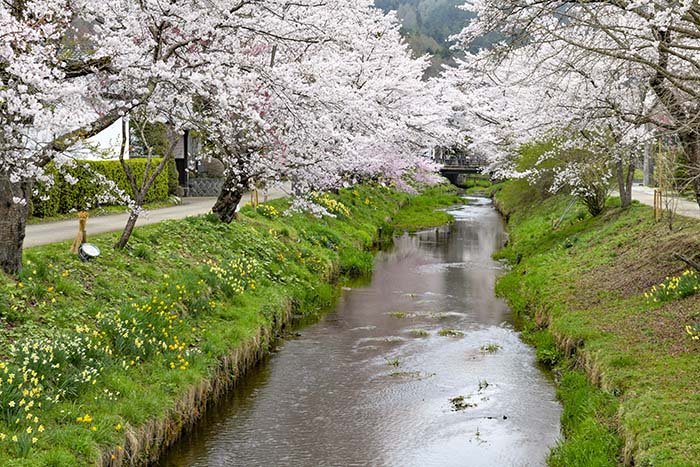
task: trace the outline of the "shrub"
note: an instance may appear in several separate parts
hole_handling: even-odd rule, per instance
[[[520,172],[525,172],[533,170],[538,170],[538,177],[531,177],[524,181],[524,188],[528,191],[527,195],[535,198],[533,199],[545,199],[551,195],[550,189],[554,183],[555,173],[561,169],[562,164],[559,160],[549,157],[543,157],[548,153],[554,150],[554,145],[552,141],[539,141],[523,145],[519,148],[516,163],[516,169]]]
[[[94,174],[101,174],[108,180],[115,182],[118,188],[133,196],[128,180],[118,160],[110,161],[81,161],[73,168],[68,169],[68,174],[78,181],[74,184],[68,183],[55,167],[50,165],[47,169],[47,173],[53,177],[54,182],[51,186],[41,185],[37,186],[37,193],[32,200],[32,215],[36,217],[49,217],[74,211],[85,210],[99,205],[103,198],[104,188],[95,182]],[[164,170],[158,177],[145,197],[147,203],[165,200],[168,198],[169,187],[168,172]],[[139,183],[146,169],[147,159],[132,159],[127,162],[131,168],[136,178]],[[159,163],[161,159],[152,159],[152,168]]]
[[[522,181],[519,194],[524,200],[543,199],[554,193],[569,193],[578,197],[593,216],[597,216],[604,210],[608,196],[612,174],[610,168],[609,159],[606,153],[597,151],[592,147],[569,145],[577,140],[564,134],[559,138],[554,138],[544,142],[531,143],[521,146],[515,168],[520,172],[530,174]]]
[[[171,159],[168,164],[167,168],[168,176],[168,195],[176,195],[178,190],[179,184],[179,174],[176,163],[175,159]]]

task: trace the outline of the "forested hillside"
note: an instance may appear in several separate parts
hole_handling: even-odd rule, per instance
[[[429,54],[434,55],[433,65],[429,74],[436,74],[443,63],[454,63],[454,54],[450,49],[449,36],[458,33],[473,16],[470,12],[458,9],[457,6],[463,4],[464,0],[376,0],[374,5],[385,11],[396,11],[402,23],[404,35],[417,55]],[[480,45],[475,44],[475,50]]]

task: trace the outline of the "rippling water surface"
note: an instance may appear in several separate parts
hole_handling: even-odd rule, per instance
[[[494,281],[503,268],[490,257],[505,241],[503,222],[487,199],[470,199],[470,205],[451,211],[457,220],[453,226],[396,239],[394,248],[377,256],[374,276],[369,286],[344,291],[335,309],[318,323],[302,329],[299,339],[284,341],[269,360],[247,376],[225,402],[214,408],[198,429],[176,446],[162,461],[160,467],[287,467],[401,467],[530,466],[543,465],[548,451],[560,435],[560,410],[551,382],[535,365],[533,350],[521,342],[511,323],[513,317],[504,302],[494,296]],[[440,330],[461,331],[461,336],[440,336]],[[456,411],[452,399],[461,397],[461,409]]]

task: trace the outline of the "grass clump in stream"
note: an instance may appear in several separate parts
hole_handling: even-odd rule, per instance
[[[464,204],[464,199],[457,195],[457,190],[453,185],[446,184],[434,187],[427,190],[418,196],[412,197],[394,219],[394,224],[397,230],[410,231],[412,232],[421,229],[440,226],[451,223],[454,219],[446,212],[438,210],[440,208],[462,204]]]
[[[422,373],[417,371],[412,371],[414,372],[393,372],[389,374],[390,377],[397,378],[414,378],[414,379],[423,377]]]
[[[498,352],[501,348],[501,346],[497,344],[493,343],[485,345],[484,345],[480,347],[480,350],[485,353],[494,353]]]
[[[438,335],[442,337],[463,337],[464,333],[463,332],[459,330],[443,328],[438,331]]]
[[[449,401],[452,407],[452,410],[455,412],[477,407],[477,404],[468,402],[466,396],[458,396],[450,399]]]

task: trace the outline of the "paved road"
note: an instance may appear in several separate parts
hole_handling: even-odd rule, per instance
[[[183,205],[151,210],[141,215],[137,222],[137,226],[142,226],[152,224],[171,219],[180,219],[190,216],[206,214],[210,211],[214,204],[216,198],[183,198]],[[43,245],[73,239],[77,235],[78,220],[68,220],[27,226],[24,248]],[[88,220],[87,229],[88,236],[109,232],[119,231],[123,229],[128,219],[128,213],[92,217]],[[269,190],[268,199],[274,199],[287,196],[289,191],[289,187],[284,186]],[[241,206],[250,201],[247,194],[241,202]],[[262,193],[260,193],[260,202],[263,202]]]
[[[677,203],[675,208],[676,214],[693,218],[700,218],[700,208],[696,202],[680,198],[675,198],[673,202]],[[654,188],[652,188],[640,185],[635,185],[633,188],[633,199],[637,200],[641,203],[650,206],[654,207]]]

